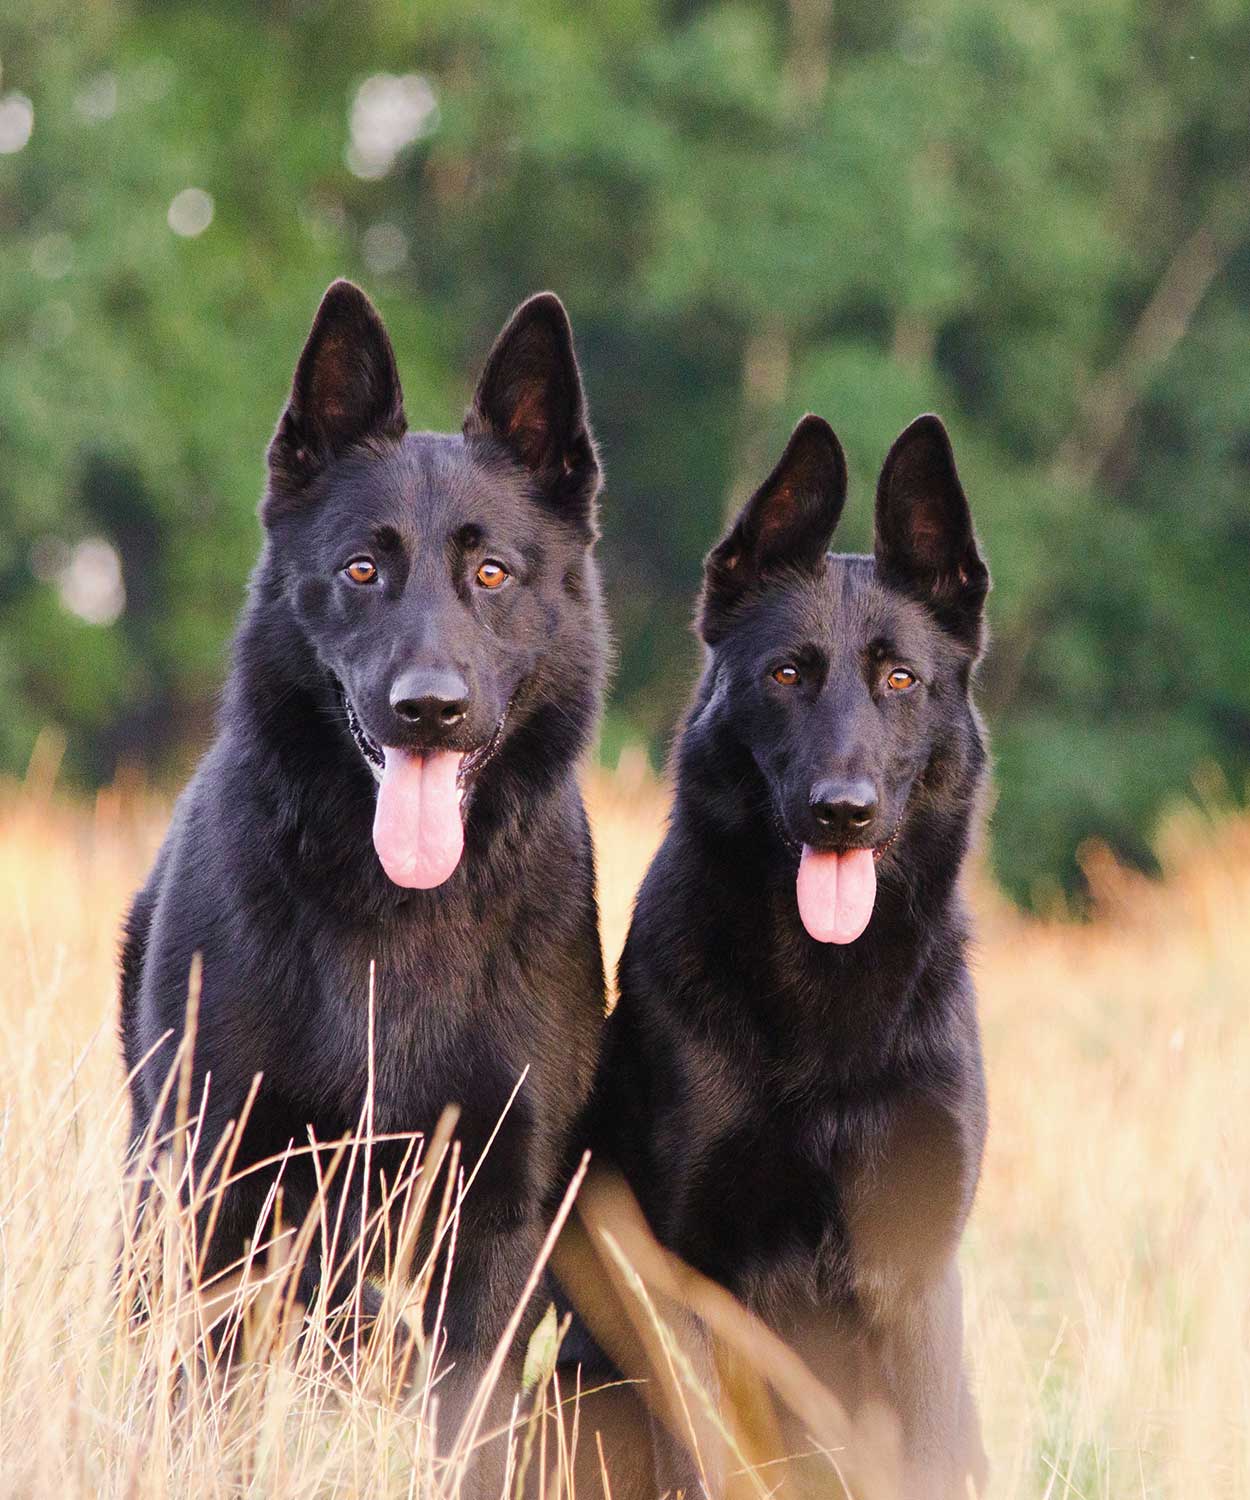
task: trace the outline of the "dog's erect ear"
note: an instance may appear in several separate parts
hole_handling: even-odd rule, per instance
[[[874,549],[878,570],[885,581],[925,602],[943,626],[974,649],[980,649],[983,605],[989,588],[989,574],[977,548],[969,507],[959,479],[948,434],[938,416],[924,415],[912,422],[894,443],[884,463],[877,488]]]
[[[296,497],[322,469],[354,444],[370,438],[399,439],[406,429],[403,398],[392,347],[378,312],[363,292],[349,281],[334,281],[323,297],[296,368],[291,393],[268,451],[270,491],[265,510],[285,497]]]
[[[757,589],[768,576],[781,570],[817,571],[822,565],[829,541],[841,515],[846,496],[847,472],[843,449],[828,422],[810,413],[797,424],[777,465],[767,479],[745,505],[727,535],[707,557],[698,630],[707,644],[713,644],[723,631],[737,605]]]
[[[487,439],[503,444],[532,477],[538,494],[560,515],[582,528],[593,530],[593,506],[599,480],[599,465],[586,418],[585,402],[568,316],[559,298],[549,291],[533,295],[517,309],[499,335],[487,359],[463,427],[466,440]]]

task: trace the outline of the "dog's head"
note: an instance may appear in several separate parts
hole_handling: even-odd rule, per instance
[[[698,627],[711,652],[698,719],[705,718],[747,750],[767,789],[769,821],[798,864],[797,895],[801,917],[812,938],[851,943],[873,915],[878,861],[904,858],[909,823],[921,799],[938,795],[945,778],[976,775],[983,755],[969,682],[983,642],[983,607],[989,584],[945,429],[936,416],[921,416],[896,440],[884,464],[877,489],[874,552],[871,557],[829,555],[827,548],[844,506],[847,481],[843,451],[829,424],[811,415],[800,421],[776,467],[707,559]]]
[[[387,876],[399,885],[427,888],[444,882],[458,866],[464,843],[464,820],[475,782],[517,726],[546,698],[563,699],[567,718],[587,733],[599,687],[598,655],[583,644],[599,602],[591,552],[600,475],[566,312],[554,294],[539,293],[514,312],[489,355],[460,434],[409,433],[393,349],[376,309],[356,286],[339,280],[325,294],[296,369],[290,396],[268,451],[269,479],[262,514],[283,593],[319,661],[341,690],[344,726],[378,782],[374,843]]]

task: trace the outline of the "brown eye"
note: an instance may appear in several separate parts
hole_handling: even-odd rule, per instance
[[[351,561],[344,570],[349,579],[356,584],[369,584],[375,581],[377,577],[377,568],[371,559],[367,557],[359,557]]]
[[[791,686],[797,684],[801,678],[798,669],[792,665],[786,664],[775,669],[772,674],[773,679],[782,686]]]
[[[917,679],[908,669],[897,667],[887,675],[886,684],[892,691],[905,691],[916,683]]]
[[[489,590],[495,590],[502,586],[510,576],[506,568],[496,561],[488,559],[481,564],[476,573],[476,580],[479,585]]]

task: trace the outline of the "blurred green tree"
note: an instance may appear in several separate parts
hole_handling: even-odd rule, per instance
[[[769,4],[594,0],[576,9],[529,0],[480,7],[390,0],[351,12],[321,3],[97,5],[84,15],[57,0],[35,0],[0,29],[0,111],[34,109],[28,141],[0,158],[0,500],[0,755],[19,765],[41,723],[65,725],[80,775],[106,777],[121,758],[160,762],[201,735],[254,538],[261,451],[321,285],[352,273],[378,296],[400,347],[411,421],[454,423],[489,335],[516,299],[549,284],[571,305],[608,467],[604,550],[621,659],[604,755],[633,737],[661,747],[695,668],[686,622],[702,554],[805,408],[827,414],[847,442],[855,481],[843,545],[868,544],[873,475],[893,434],[921,408],[947,416],[996,578],[985,692],[999,758],[995,866],[1017,895],[1077,881],[1079,842],[1093,833],[1146,864],[1153,819],[1203,761],[1239,778],[1250,764],[1250,523],[1243,496],[1250,458],[1250,150],[1244,130],[1250,13],[1232,0],[1199,0],[1180,11],[1117,0],[1094,8],[1073,0],[773,0]]]

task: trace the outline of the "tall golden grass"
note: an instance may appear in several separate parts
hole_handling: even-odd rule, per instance
[[[1087,924],[1022,919],[979,885],[981,939],[977,963],[993,1116],[984,1175],[964,1251],[970,1350],[998,1497],[1250,1497],[1250,819],[1230,816],[1217,824],[1194,816],[1172,823],[1159,846],[1166,878],[1152,885],[1090,858],[1098,911]],[[141,1332],[127,1330],[114,1280],[122,1203],[123,1087],[115,1035],[115,964],[119,918],[158,843],[168,808],[139,790],[111,789],[86,806],[53,795],[51,767],[37,758],[27,781],[0,788],[0,1496],[420,1496],[455,1491],[456,1473],[436,1460],[417,1409],[395,1406],[377,1382],[277,1350],[244,1375],[230,1399],[187,1373],[184,1321],[170,1286]],[[662,830],[663,794],[652,783],[599,779],[591,786],[607,951],[619,952],[635,887]],[[544,1426],[515,1434],[516,1459],[550,1467],[561,1437]],[[566,1397],[542,1370],[538,1378],[551,1398]]]

